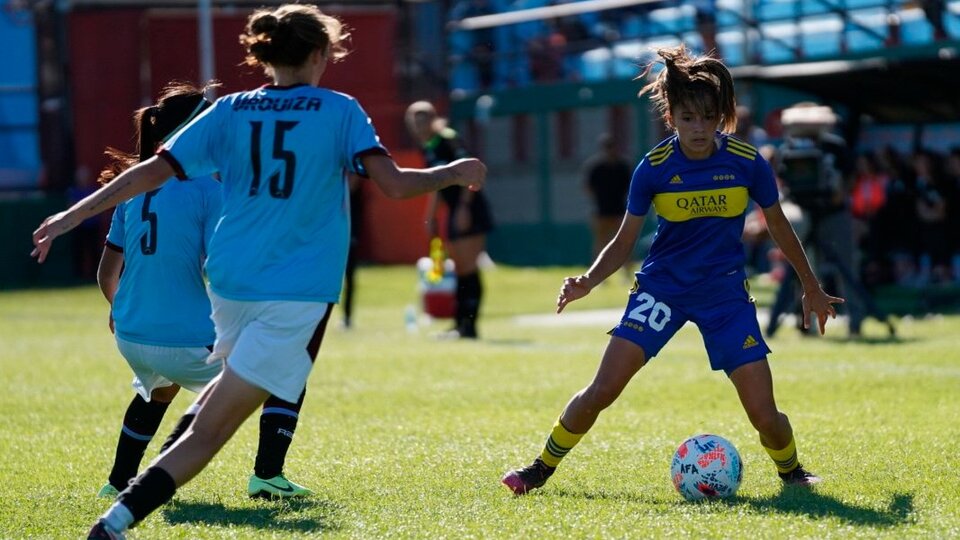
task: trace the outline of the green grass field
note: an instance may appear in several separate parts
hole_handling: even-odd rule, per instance
[[[583,312],[622,308],[625,289],[616,277],[560,316],[551,316],[561,277],[581,269],[524,269],[500,267],[485,274],[487,297],[479,342],[438,342],[429,336],[447,327],[442,320],[408,334],[403,325],[403,307],[417,301],[413,268],[361,268],[354,330],[340,330],[336,313],[309,383],[307,399],[287,465],[287,476],[316,490],[314,498],[293,504],[251,501],[244,491],[256,448],[256,422],[250,420],[204,472],[131,533],[134,538],[658,538],[689,537],[748,538],[960,538],[960,461],[960,316],[899,321],[897,341],[887,340],[882,325],[868,323],[865,341],[849,342],[842,324],[830,327],[826,338],[804,338],[786,327],[770,342],[779,403],[794,423],[802,462],[826,479],[815,491],[783,489],[724,376],[710,371],[698,332],[688,326],[636,378],[540,492],[517,499],[497,482],[506,469],[528,463],[539,451],[550,427],[571,394],[590,381],[616,316],[586,318]],[[131,397],[130,374],[107,331],[107,306],[95,287],[0,293],[0,362],[5,390],[0,396],[0,456],[0,538],[79,538],[109,503],[94,497],[108,474],[123,410]],[[685,503],[674,491],[668,476],[671,453],[684,438],[701,431],[721,434],[739,447],[746,471],[736,499],[698,504]],[[183,395],[174,403],[159,432],[164,437],[193,396]],[[147,452],[152,458],[162,437]]]

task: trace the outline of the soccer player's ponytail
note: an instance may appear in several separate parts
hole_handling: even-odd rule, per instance
[[[683,44],[676,47],[656,50],[664,69],[659,72],[654,80],[642,88],[638,95],[648,94],[663,117],[668,120],[671,107],[682,103],[690,106],[702,114],[710,107],[715,107],[723,120],[721,127],[724,132],[733,132],[736,127],[736,102],[733,78],[726,66],[720,61],[709,56],[699,57],[691,57]],[[651,62],[636,79],[642,79],[651,72],[654,62]]]
[[[238,38],[246,50],[245,64],[253,66],[290,66],[294,67],[302,65],[313,51],[319,49],[325,51],[333,62],[346,56],[349,52],[345,44],[350,35],[341,21],[334,17],[324,14],[314,5],[285,4],[275,9],[260,9],[251,14],[243,32]]]
[[[102,170],[97,181],[101,184],[108,183],[132,166],[153,156],[160,144],[188,123],[211,104],[203,97],[209,89],[216,87],[217,83],[212,82],[200,89],[190,83],[172,82],[165,87],[156,105],[139,109],[134,114],[134,126],[137,142],[137,147],[134,153],[125,152],[113,147],[107,147],[104,153],[113,161]]]

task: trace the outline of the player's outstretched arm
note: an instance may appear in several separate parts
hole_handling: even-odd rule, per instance
[[[566,306],[571,302],[587,295],[591,290],[624,265],[633,252],[640,231],[644,222],[644,216],[635,216],[626,211],[619,230],[611,241],[605,246],[587,272],[579,276],[565,278],[557,299],[557,313],[561,313]]]
[[[389,198],[406,198],[436,191],[454,185],[461,185],[477,192],[484,186],[487,168],[481,161],[474,158],[459,159],[448,164],[426,169],[415,169],[399,168],[389,156],[378,154],[368,154],[361,158],[365,169],[370,177]]]
[[[824,292],[812,268],[800,242],[785,215],[779,202],[775,202],[772,206],[763,209],[769,233],[796,272],[803,288],[802,304],[804,329],[809,327],[809,317],[811,312],[817,313],[819,332],[824,335],[828,315],[831,319],[836,317],[836,310],[834,304],[842,304],[845,299],[828,295]]]
[[[30,255],[36,257],[39,263],[43,263],[46,259],[53,242],[57,237],[68,232],[85,220],[115,206],[121,202],[141,193],[157,188],[167,179],[174,175],[174,171],[165,160],[154,157],[127,170],[111,182],[77,203],[69,209],[47,217],[33,233],[34,248]]]

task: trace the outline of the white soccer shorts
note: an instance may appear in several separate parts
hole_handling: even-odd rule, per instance
[[[212,291],[208,291],[213,308],[212,316],[217,336],[211,360],[225,359],[232,370],[243,380],[289,402],[297,402],[304,388],[313,364],[307,352],[306,348],[316,329],[330,307],[330,303],[295,301],[238,301],[222,298]]]

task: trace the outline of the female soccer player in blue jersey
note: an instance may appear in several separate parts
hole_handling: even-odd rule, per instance
[[[157,156],[135,166],[66,211],[48,217],[34,233],[34,254],[41,263],[47,257],[52,241],[84,219],[133,196],[158,188],[170,176],[197,177],[218,172],[222,179],[224,194],[222,214],[209,245],[206,265],[216,333],[213,356],[227,359],[222,374],[203,391],[201,407],[188,431],[127,488],[88,533],[90,538],[115,538],[170,499],[177,488],[199,473],[246,419],[270,394],[295,402],[303,390],[312,365],[306,348],[320,346],[331,304],[339,298],[349,240],[345,170],[370,177],[386,195],[397,198],[418,195],[456,184],[480,190],[487,170],[479,160],[463,159],[431,169],[399,169],[379,141],[368,116],[352,97],[317,87],[328,62],[345,56],[341,22],[311,5],[288,4],[252,13],[241,36],[250,65],[263,65],[275,84],[222,97],[162,146]]]
[[[770,351],[761,335],[753,302],[747,290],[741,235],[750,198],[762,207],[771,234],[802,280],[804,325],[812,311],[817,314],[820,331],[824,331],[827,318],[836,316],[833,305],[844,301],[824,293],[791,226],[783,214],[771,168],[753,146],[728,135],[736,126],[734,84],[728,69],[717,59],[690,57],[682,46],[657,51],[665,67],[640,93],[650,93],[668,126],[676,132],[648,153],[633,173],[626,212],[616,237],[610,241],[584,275],[565,278],[557,300],[557,313],[589,292],[618,269],[630,255],[651,203],[659,216],[656,236],[640,271],[619,325],[610,332],[611,337],[593,381],[572,397],[553,428],[540,456],[529,466],[506,473],[501,482],[518,495],[543,486],[562,459],[592,427],[600,412],[615,401],[635,373],[654,357],[687,320],[697,325],[704,339],[712,369],[724,371],[734,385],[748,417],[759,433],[761,444],[773,460],[784,483],[809,485],[821,480],[799,465],[791,424],[775,403],[770,369],[766,357]]]
[[[199,393],[222,370],[222,362],[206,362],[215,337],[210,303],[201,271],[206,248],[221,214],[221,184],[211,176],[204,176],[182,183],[173,178],[156,189],[117,205],[98,269],[98,284],[111,306],[110,323],[120,351],[135,374],[133,385],[136,393],[125,414],[108,483],[101,488],[98,496],[113,498],[136,476],[144,452],[157,430],[170,403],[182,386]],[[253,474],[247,483],[250,496],[290,498],[307,495],[311,491],[285,478],[282,471],[303,402],[303,393],[297,402],[288,402],[272,396],[266,400],[261,414],[259,446]],[[100,177],[105,184],[133,164],[151,158],[161,142],[212,104],[204,99],[205,90],[183,83],[173,83],[165,88],[157,104],[140,110],[134,115],[139,155],[130,155],[111,148],[106,152],[116,160]],[[197,410],[194,404],[163,447],[171,445],[187,429]]]

